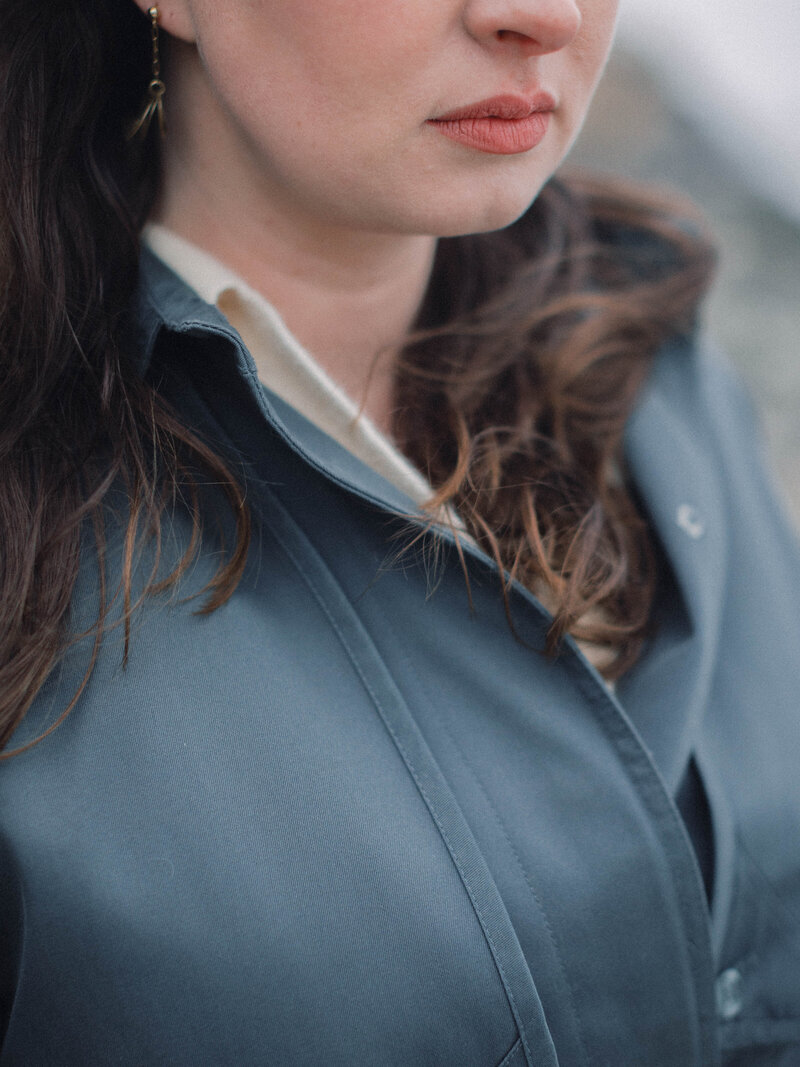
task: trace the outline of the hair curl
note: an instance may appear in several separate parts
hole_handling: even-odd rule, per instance
[[[625,425],[656,350],[669,338],[693,333],[698,303],[711,279],[715,257],[697,214],[689,204],[621,182],[575,175],[550,182],[519,222],[502,231],[440,241],[431,288],[414,337],[405,350],[396,380],[395,433],[402,447],[438,489],[430,507],[452,506],[471,534],[506,573],[538,593],[554,614],[546,649],[554,655],[566,633],[607,651],[602,674],[613,680],[634,664],[648,635],[658,575],[656,545],[625,473],[622,442]]]

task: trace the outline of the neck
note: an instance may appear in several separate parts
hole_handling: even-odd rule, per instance
[[[429,278],[436,242],[429,236],[361,231],[316,217],[269,195],[257,167],[247,167],[230,133],[230,122],[206,107],[201,139],[191,136],[192,122],[172,126],[165,147],[163,192],[153,218],[228,265],[275,306],[294,335],[333,378],[385,432],[391,423],[393,356],[415,320]],[[191,118],[192,102],[199,96],[197,85],[179,99],[178,111]]]
[[[190,212],[172,213],[167,210],[158,212],[155,219],[231,267],[249,285],[266,296],[279,312],[292,333],[323,367],[385,432],[391,423],[393,359],[416,317],[429,277],[434,249],[433,240],[396,241],[379,248],[364,241],[359,248],[345,249],[345,241],[321,241],[318,245],[281,240],[278,226],[260,229],[238,225],[238,220],[215,211],[211,201]]]

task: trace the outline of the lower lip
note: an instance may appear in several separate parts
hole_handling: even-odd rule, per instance
[[[447,120],[429,120],[429,124],[437,129],[446,137],[467,147],[491,154],[508,155],[524,153],[537,146],[544,138],[549,127],[550,112],[535,112],[523,118],[505,119],[493,116]]]

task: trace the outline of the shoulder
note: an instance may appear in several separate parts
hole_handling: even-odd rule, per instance
[[[659,394],[673,405],[683,421],[694,422],[699,434],[701,427],[697,420],[711,433],[719,449],[732,455],[750,454],[760,446],[762,436],[759,418],[751,395],[726,353],[716,341],[701,331],[672,341],[664,345],[656,358],[646,390]]]
[[[702,333],[669,341],[658,353],[626,431],[627,451],[631,460],[633,450],[661,454],[663,476],[689,486],[704,484],[704,491],[697,490],[698,499],[714,497],[722,511],[719,520],[747,546],[746,555],[752,559],[769,557],[795,586],[800,574],[800,550],[796,533],[789,518],[781,492],[775,481],[759,412],[746,385],[722,348],[712,339]]]

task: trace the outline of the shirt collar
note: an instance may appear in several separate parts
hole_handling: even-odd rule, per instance
[[[142,234],[143,242],[206,302],[215,305],[238,333],[256,363],[262,381],[289,405],[409,496],[420,506],[432,496],[432,488],[424,477],[294,336],[275,307],[228,266],[162,225],[149,222]]]
[[[693,345],[677,342],[666,345],[657,358],[650,378],[631,417],[626,435],[626,454],[635,485],[642,496],[673,571],[685,613],[683,669],[679,674],[664,660],[665,677],[658,680],[670,709],[674,704],[676,687],[682,690],[685,704],[680,747],[684,752],[691,747],[707,694],[719,627],[727,556],[727,537],[715,447],[709,439],[709,415],[698,399],[698,360]],[[189,287],[147,247],[141,255],[139,288],[135,294],[131,327],[139,371],[144,376],[151,365],[156,345],[163,331],[216,339],[214,367],[209,369],[221,396],[231,396],[230,406],[256,403],[259,414],[295,453],[331,481],[373,505],[389,512],[411,516],[420,513],[414,501],[262,386],[249,353],[224,316]],[[654,685],[649,673],[663,669],[658,657],[647,657],[643,667],[625,678],[625,704],[663,710],[653,698]],[[488,562],[482,552],[466,542],[463,550]],[[668,765],[676,772],[682,761],[676,750]],[[235,444],[236,412],[230,411],[231,435]],[[651,744],[656,751],[660,742],[651,735]],[[666,644],[675,647],[674,634]]]
[[[138,287],[133,299],[130,318],[124,341],[138,373],[144,378],[151,368],[156,347],[165,333],[216,339],[218,352],[213,371],[220,396],[230,396],[232,405],[242,402],[256,406],[260,414],[288,445],[312,466],[333,481],[369,502],[397,514],[416,515],[420,513],[417,502],[332,439],[260,382],[255,364],[239,335],[220,311],[202,297],[146,246],[141,249]],[[222,274],[217,274],[211,287],[222,280]]]
[[[123,338],[123,345],[141,376],[145,376],[151,364],[157,339],[162,330],[185,332],[194,328],[226,332],[233,341],[235,336],[224,316],[212,305],[206,302],[146,246],[141,248],[138,286],[133,295],[130,312]]]
[[[217,305],[225,290],[241,288],[242,281],[232,269],[203,250],[162,225],[150,221],[142,232],[142,243],[173,268],[178,276],[191,279],[192,287],[207,304]]]

